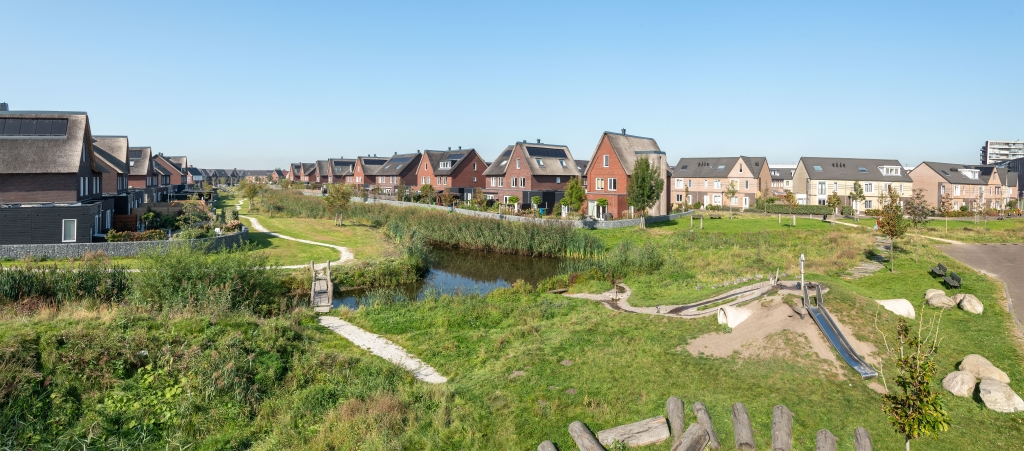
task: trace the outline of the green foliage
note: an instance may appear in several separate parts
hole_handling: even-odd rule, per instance
[[[333,214],[338,214],[343,212],[347,209],[354,192],[349,185],[341,184],[330,184],[327,195],[322,199],[326,205],[328,213]]]
[[[520,200],[521,199],[517,196],[510,196],[508,199],[508,204],[511,205],[515,205],[519,204]]]
[[[582,186],[582,183],[580,177],[572,177],[569,181],[566,186],[564,197],[560,201],[561,204],[568,207],[571,212],[578,212],[586,201],[586,194]]]
[[[251,209],[256,213],[265,213],[271,216],[279,215],[289,217],[315,218],[313,219],[327,218],[331,216],[326,203],[322,197],[307,196],[296,190],[285,190],[267,190],[259,196],[259,202],[251,204]]]
[[[423,203],[432,204],[436,202],[437,193],[433,186],[429,184],[423,184],[420,188],[420,198]]]
[[[833,191],[828,197],[826,202],[826,206],[828,206],[830,210],[834,211],[836,209],[842,206],[842,201],[840,197],[837,192]]]
[[[890,239],[892,243],[890,247],[890,270],[894,272],[894,261],[895,239],[902,237],[905,233],[907,228],[907,222],[904,217],[898,192],[891,186],[888,187],[888,200],[883,207],[881,213],[878,218],[878,226],[880,231]]]
[[[919,437],[931,435],[948,430],[950,420],[939,392],[933,390],[932,381],[937,371],[934,356],[938,351],[938,320],[929,327],[927,336],[921,337],[924,325],[922,321],[916,334],[912,334],[905,318],[900,318],[896,327],[896,348],[887,348],[887,354],[894,364],[896,371],[894,381],[898,389],[883,395],[883,409],[888,416],[896,432],[904,436],[906,440],[906,449],[910,450],[910,441]]]
[[[637,158],[634,164],[634,168],[629,180],[627,188],[627,196],[628,202],[639,214],[642,217],[646,216],[647,212],[659,199],[664,188],[664,181],[662,178],[661,169],[651,164],[649,158]],[[645,223],[641,221],[641,228],[643,228]]]
[[[55,265],[28,262],[24,265],[7,268],[0,266],[0,304],[8,304],[20,301],[36,301],[59,307],[71,301],[82,299],[90,299],[103,303],[119,303],[125,300],[133,286],[133,276],[125,266],[110,263],[109,258],[97,257],[73,263],[69,268],[59,268]]]
[[[167,235],[165,231],[158,229],[149,230],[142,232],[120,232],[112,229],[107,232],[106,241],[111,242],[147,241],[167,240]]]
[[[827,205],[804,205],[762,204],[755,207],[755,211],[763,211],[774,214],[783,213],[808,215],[819,215],[834,214],[833,208]],[[852,207],[848,206],[842,206],[840,210],[841,214],[846,215],[853,215]]]
[[[932,212],[925,198],[923,189],[919,188],[913,190],[913,197],[904,203],[905,212],[908,218],[915,228],[927,223],[928,219]]]
[[[655,245],[649,242],[639,245],[635,244],[630,241],[624,241],[605,253],[582,259],[567,259],[564,264],[563,273],[572,274],[584,274],[596,271],[602,275],[606,280],[614,281],[630,275],[653,273],[661,269],[665,261],[665,257]]]
[[[735,181],[730,181],[729,185],[724,192],[725,196],[725,200],[726,200],[729,206],[731,213],[732,209],[732,199],[736,198],[739,191],[737,185]]]
[[[139,369],[135,375],[119,388],[109,393],[97,408],[97,412],[100,419],[100,436],[117,437],[118,444],[133,447],[162,442],[167,429],[178,424],[179,418],[178,404],[182,395],[184,380],[183,376],[172,377],[166,367],[153,368],[155,364],[151,363]]]
[[[854,181],[851,194],[850,193],[849,197],[851,201],[862,202],[866,199],[863,188],[862,184],[858,181]]]
[[[789,207],[789,211],[792,215],[796,213],[795,209],[798,201],[795,194],[790,190],[786,190],[783,198],[783,202]]]
[[[539,206],[540,205],[542,200],[541,196],[535,196],[531,197],[531,204],[535,206]]]

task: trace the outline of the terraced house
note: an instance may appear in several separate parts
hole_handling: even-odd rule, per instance
[[[95,155],[89,117],[83,112],[0,111],[0,231],[0,244],[34,244],[80,242],[91,242],[94,235],[104,234],[108,227],[106,219],[113,209],[113,200],[103,198],[102,177],[107,171]]]
[[[410,187],[410,191],[416,191],[417,186],[417,168],[421,160],[422,156],[418,151],[417,153],[397,154],[388,159],[373,173],[374,187],[384,194],[389,195],[396,192],[396,188],[400,185]]]
[[[362,187],[366,189],[372,188],[375,182],[374,173],[387,162],[388,158],[374,156],[365,156],[357,157],[355,166],[353,171],[352,184]]]
[[[469,200],[477,189],[483,189],[485,184],[483,173],[486,169],[486,164],[482,157],[473,149],[464,149],[460,147],[454,151],[449,147],[447,151],[437,150],[424,150],[421,163],[417,165],[416,176],[418,187],[429,183],[440,194],[441,192],[453,194],[462,199]]]
[[[114,202],[114,215],[128,215],[132,208],[137,208],[142,201],[141,193],[128,185],[130,162],[128,155],[129,141],[127,136],[93,136],[93,148],[98,162],[106,171],[101,178],[101,184],[103,196],[112,198]],[[113,218],[105,218],[106,222],[111,222]]]
[[[166,189],[160,189],[160,177],[165,175],[157,171],[156,166],[152,160],[152,149],[149,147],[129,147],[129,186],[142,191],[142,203],[157,202],[161,201],[161,193],[166,193]]]
[[[342,183],[351,184],[353,183],[354,169],[356,163],[356,159],[328,159],[328,167],[329,171],[326,183]]]
[[[511,198],[516,197],[520,200],[515,204],[516,208],[529,208],[533,197],[538,196],[542,199],[539,207],[554,208],[564,196],[565,187],[571,178],[583,176],[580,169],[567,146],[542,143],[540,139],[536,143],[518,142],[507,147],[487,168],[483,173],[485,180],[484,192],[488,199],[494,199],[504,204],[512,204]]]
[[[926,200],[932,208],[939,209],[945,196],[950,202],[949,208],[956,210],[964,207],[972,211],[980,209],[1003,209],[1009,200],[1017,198],[1017,178],[1015,173],[1010,172],[1005,168],[1000,168],[990,165],[969,165],[933,162],[923,162],[912,171],[910,175],[915,189],[922,189]]]
[[[707,158],[682,158],[672,169],[671,199],[673,203],[693,205],[699,203],[703,206],[719,206],[741,208],[749,208],[755,204],[758,197],[772,187],[772,177],[765,157],[737,157]],[[731,198],[727,193],[731,186],[735,187],[737,193]]]
[[[912,197],[913,181],[898,160],[812,157],[802,157],[797,165],[793,179],[793,191],[796,195],[799,204],[826,205],[829,194],[837,192],[844,204],[859,212],[869,209],[878,209],[884,204],[889,186],[893,187],[903,199]],[[855,182],[860,184],[866,199],[862,202],[852,200]]]
[[[658,168],[665,184],[660,198],[648,211],[648,215],[665,215],[670,211],[669,191],[670,168],[667,162],[667,157],[654,139],[626,134],[626,130],[622,128],[622,133],[604,132],[589,162],[586,173],[587,185],[588,215],[599,217],[609,216],[613,218],[619,218],[636,213],[628,203],[628,183],[636,162],[640,158],[647,158],[654,167]],[[604,198],[608,204],[605,209],[597,202]]]

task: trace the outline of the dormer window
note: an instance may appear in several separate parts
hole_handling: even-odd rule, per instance
[[[453,166],[452,165],[451,161],[443,161],[439,163],[439,168],[442,169],[449,169]]]
[[[884,176],[900,176],[902,168],[898,166],[883,166],[879,168]]]
[[[975,179],[975,180],[979,178],[980,172],[979,170],[971,169],[960,169],[959,172],[966,177],[970,179]]]

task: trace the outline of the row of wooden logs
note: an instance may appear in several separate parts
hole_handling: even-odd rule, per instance
[[[698,451],[706,449],[721,449],[720,443],[705,406],[701,402],[694,403],[692,407],[696,422],[684,429],[684,403],[675,396],[668,398],[665,417],[656,417],[598,432],[596,436],[582,421],[575,421],[567,429],[580,451],[606,451],[605,446],[618,442],[631,446],[642,446],[661,442],[671,437],[673,441],[672,451]],[[772,410],[771,451],[791,451],[793,414],[786,406],[778,405]],[[754,434],[746,407],[741,403],[735,403],[732,407],[732,419],[736,449],[746,451],[756,450]],[[827,429],[817,431],[815,451],[836,451],[838,439]],[[872,451],[871,437],[865,428],[859,426],[854,433],[855,451]],[[559,451],[551,441],[545,441],[538,446],[538,451]]]

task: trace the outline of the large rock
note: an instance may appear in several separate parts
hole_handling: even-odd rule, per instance
[[[943,294],[937,294],[927,298],[927,302],[930,306],[938,308],[947,309],[955,307],[956,303],[952,299],[947,296]]]
[[[1024,401],[1006,384],[994,379],[986,378],[981,380],[979,387],[979,394],[986,407],[992,410],[1000,412],[1009,413],[1024,411]]]
[[[955,371],[948,374],[942,381],[942,387],[956,396],[965,397],[971,397],[977,384],[977,378],[969,372],[963,371]]]
[[[989,378],[1004,383],[1011,382],[1006,373],[996,367],[990,362],[982,356],[976,354],[972,354],[965,357],[960,364],[959,369],[967,372],[979,379]]]
[[[956,301],[961,309],[968,312],[976,314],[983,314],[983,305],[978,298],[970,294],[960,294],[956,296],[961,298],[959,300],[954,297],[954,301]]]
[[[915,319],[915,310],[913,305],[906,299],[894,299],[890,300],[877,300],[876,302],[886,309],[898,315],[911,319]]]
[[[925,293],[925,299],[929,299],[931,297],[935,295],[941,295],[945,296],[945,292],[943,290],[935,289],[927,289]]]

